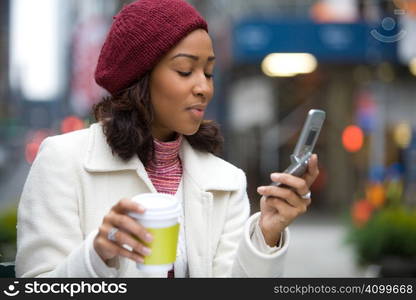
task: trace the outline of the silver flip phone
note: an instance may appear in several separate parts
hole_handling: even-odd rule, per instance
[[[309,111],[301,133],[293,153],[290,157],[291,163],[289,167],[282,172],[287,173],[298,177],[302,176],[306,171],[308,167],[309,160],[321,130],[326,115],[324,111],[315,109]],[[270,185],[279,186],[283,184],[274,182]]]

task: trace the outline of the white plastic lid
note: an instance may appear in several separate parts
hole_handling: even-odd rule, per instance
[[[157,219],[157,220],[170,218],[179,216],[180,210],[180,204],[178,200],[173,196],[169,194],[159,193],[145,193],[136,196],[132,198],[133,201],[142,205],[145,209],[145,213],[143,214],[129,213],[129,215],[138,219]]]

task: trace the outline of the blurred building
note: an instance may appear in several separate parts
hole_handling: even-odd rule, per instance
[[[1,116],[4,116],[6,111],[6,103],[5,99],[7,98],[8,94],[8,82],[7,77],[9,66],[8,59],[9,37],[8,25],[9,21],[9,1],[7,0],[0,3],[0,103],[1,107],[0,112]]]
[[[48,135],[61,133],[62,121],[68,116],[73,115],[83,119],[88,118],[91,106],[101,98],[102,92],[95,83],[92,76],[94,65],[107,30],[112,21],[111,17],[121,5],[121,1],[114,0],[102,1],[91,0],[85,1],[46,0],[40,2],[28,0],[1,0],[0,5],[0,182],[11,174],[6,172],[14,167],[25,158],[30,164],[42,139]]]
[[[8,29],[9,17],[9,10],[10,2],[7,0],[0,2],[0,174],[6,171],[6,166],[9,159],[10,153],[9,147],[5,140],[9,137],[8,125],[10,122],[10,117],[13,113],[13,108],[10,102],[9,97],[10,98],[8,81],[9,67],[8,56],[9,58],[9,33]]]

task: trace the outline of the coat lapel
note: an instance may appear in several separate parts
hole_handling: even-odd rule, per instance
[[[84,168],[90,172],[108,172],[128,170],[135,170],[138,175],[146,185],[150,192],[157,192],[149,177],[148,176],[144,166],[137,156],[132,157],[129,161],[124,161],[116,155],[113,155],[112,151],[106,140],[106,138],[103,132],[102,127],[99,123],[91,124],[90,128],[91,132],[87,147],[87,154],[84,161]]]
[[[103,132],[102,127],[99,123],[91,124],[90,130],[90,134],[87,147],[87,154],[84,161],[84,166],[87,171],[94,172],[107,172],[127,170],[136,170],[141,163],[137,156],[135,156],[128,161],[124,161],[116,155],[113,155],[112,151],[110,147],[107,142],[106,138]]]
[[[202,191],[188,176],[184,176],[184,190],[185,226],[185,232],[187,243],[187,252],[189,271],[191,277],[207,277],[209,272],[208,257],[210,230],[208,222],[210,218],[210,209],[212,206],[209,201],[212,200],[212,194]]]
[[[239,187],[234,175],[230,171],[231,168],[226,168],[223,164],[229,164],[211,154],[198,152],[191,147],[188,142],[184,139],[180,154],[183,167],[184,196],[185,218],[186,222],[185,227],[185,231],[187,243],[187,252],[190,277],[212,277],[212,260],[213,256],[211,242],[212,238],[213,204],[214,199],[212,191],[233,191],[238,189]]]

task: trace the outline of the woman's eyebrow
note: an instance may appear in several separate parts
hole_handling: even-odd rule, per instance
[[[199,57],[194,55],[184,53],[181,53],[177,54],[170,59],[172,60],[178,57],[186,57],[192,59],[196,61],[200,58]],[[209,56],[208,59],[208,61],[212,61],[215,60],[216,57],[214,56]]]

